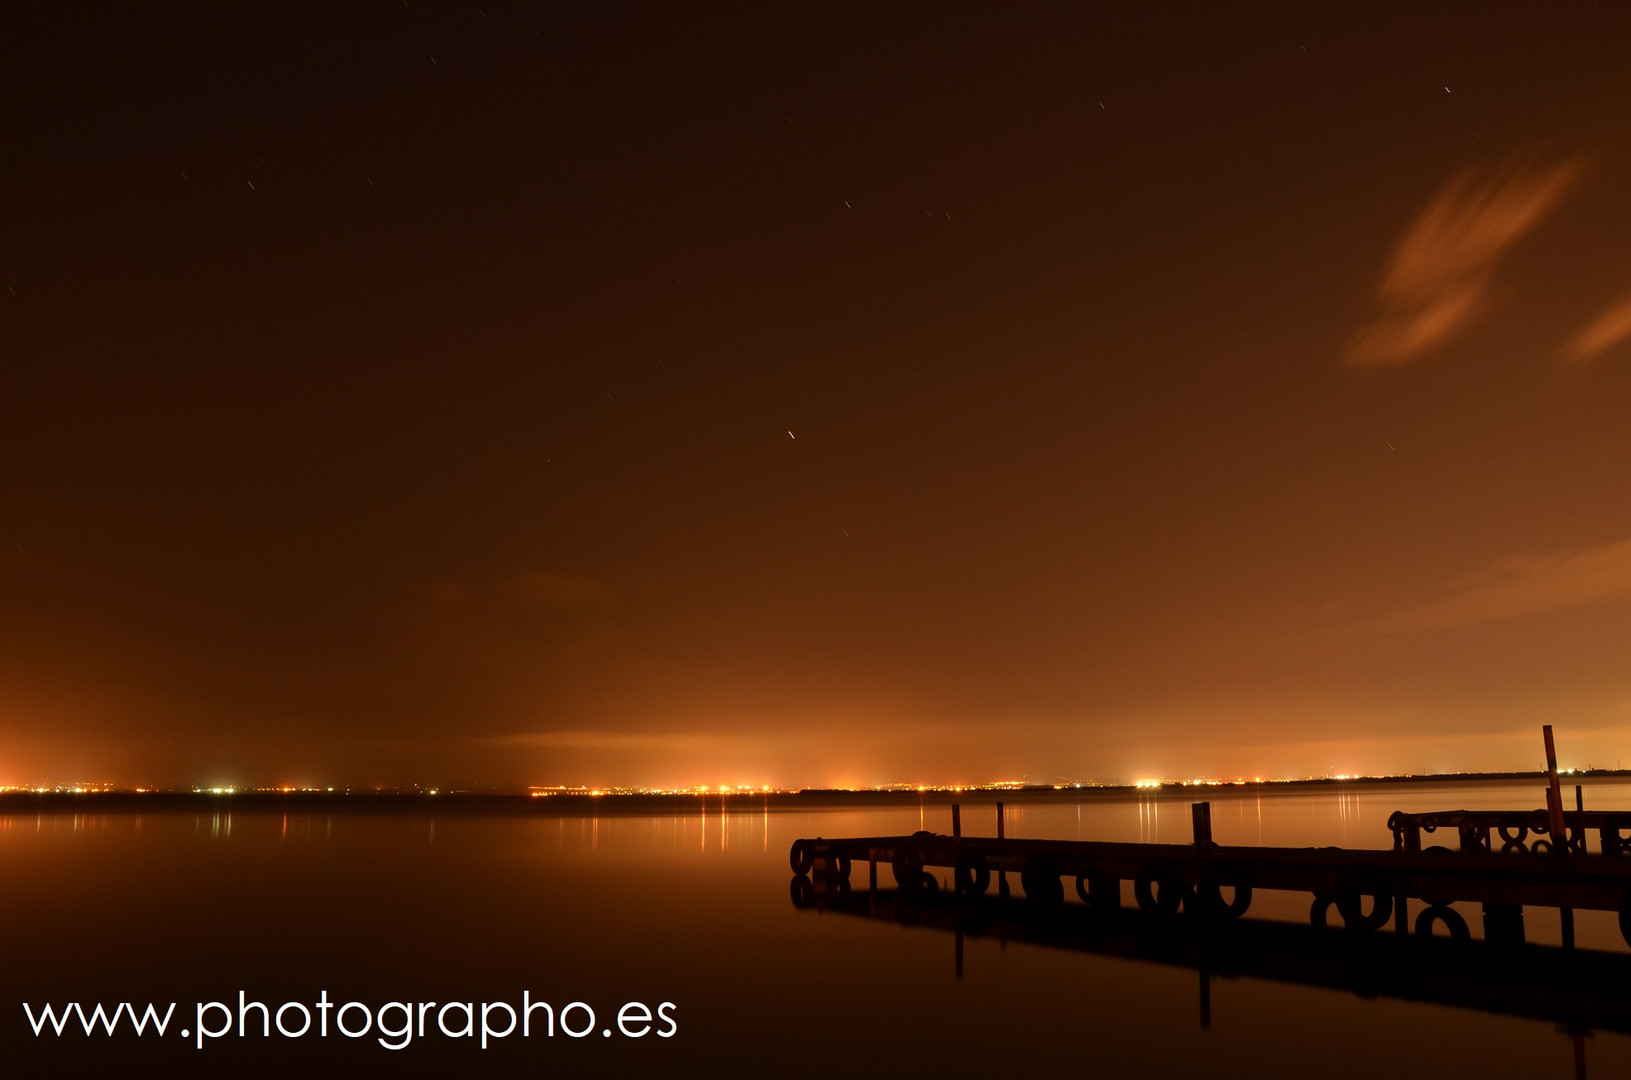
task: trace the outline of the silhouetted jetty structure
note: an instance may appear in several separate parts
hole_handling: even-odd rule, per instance
[[[1108,911],[1120,908],[1123,882],[1130,882],[1138,910],[1154,915],[1174,915],[1182,911],[1212,918],[1236,919],[1248,910],[1254,890],[1284,890],[1311,894],[1311,922],[1325,926],[1333,908],[1343,928],[1373,932],[1393,921],[1399,931],[1430,935],[1438,923],[1454,938],[1468,937],[1468,926],[1451,904],[1462,901],[1483,905],[1485,939],[1523,941],[1523,909],[1529,906],[1618,912],[1622,933],[1631,944],[1631,858],[1522,858],[1490,852],[1379,850],[1218,846],[1210,840],[1209,828],[1197,828],[1193,845],[982,838],[920,832],[907,836],[798,840],[789,858],[795,874],[847,880],[854,863],[867,863],[874,882],[879,862],[890,866],[897,886],[907,890],[939,887],[926,868],[950,869],[957,892],[977,896],[986,893],[996,875],[1016,874],[1026,897],[1040,904],[1064,902],[1064,879],[1074,879],[1077,893],[1087,904]],[[1209,821],[1209,803],[1194,806],[1197,822]],[[1412,925],[1409,912],[1413,901],[1421,905]]]
[[[1386,823],[1394,838],[1394,851],[1422,852],[1425,838],[1441,829],[1455,838],[1456,850],[1467,852],[1491,852],[1520,855],[1550,853],[1558,846],[1552,834],[1547,809],[1524,811],[1501,810],[1497,811],[1451,810],[1426,813],[1394,812]],[[1631,853],[1631,811],[1586,811],[1582,809],[1565,813],[1564,849],[1571,855],[1598,854],[1608,856],[1623,856]],[[1594,851],[1587,839],[1595,834],[1597,843]]]
[[[973,897],[987,893],[995,874],[1000,893],[1007,895],[1007,875],[1016,873],[1026,898],[1043,905],[1063,903],[1065,879],[1072,879],[1082,901],[1106,914],[1120,909],[1123,883],[1130,882],[1138,910],[1153,916],[1191,914],[1214,920],[1237,919],[1248,910],[1255,889],[1279,890],[1311,894],[1310,921],[1324,927],[1334,910],[1343,928],[1358,932],[1376,931],[1392,921],[1399,932],[1430,936],[1440,926],[1454,939],[1468,939],[1470,931],[1454,902],[1481,904],[1485,941],[1500,944],[1524,943],[1524,908],[1559,908],[1565,947],[1572,947],[1574,909],[1617,912],[1622,935],[1631,945],[1631,857],[1626,857],[1631,815],[1562,811],[1551,728],[1544,728],[1550,782],[1545,811],[1457,811],[1418,815],[1396,813],[1388,820],[1396,838],[1392,850],[1220,846],[1212,841],[1209,802],[1192,804],[1193,844],[1120,843],[1006,838],[1002,803],[997,804],[996,837],[963,836],[959,806],[952,806],[952,835],[920,831],[907,836],[799,839],[791,846],[790,863],[794,874],[847,882],[854,863],[868,863],[870,887],[876,888],[878,863],[890,865],[897,886],[905,890],[939,888],[927,867],[950,870],[956,892]],[[1459,850],[1420,846],[1420,835],[1453,824],[1462,840]],[[1585,829],[1599,829],[1599,856],[1585,853]],[[1567,842],[1544,847],[1523,841],[1536,831]],[[1575,847],[1565,821],[1570,819],[1582,840]],[[1490,835],[1503,836],[1502,851],[1492,850]],[[1411,922],[1412,901],[1420,906]]]

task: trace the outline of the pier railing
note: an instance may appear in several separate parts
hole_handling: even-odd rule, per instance
[[[1473,853],[1528,854],[1556,852],[1558,846],[1547,809],[1484,811],[1456,810],[1421,813],[1394,812],[1387,821],[1395,851],[1452,850]],[[1570,854],[1589,854],[1588,835],[1596,834],[1596,853],[1605,856],[1631,856],[1631,811],[1564,811],[1563,850]],[[1456,839],[1453,849],[1424,840],[1441,829]]]

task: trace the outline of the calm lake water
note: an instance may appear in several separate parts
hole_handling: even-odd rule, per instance
[[[598,1074],[960,1075],[1014,1069],[1213,1076],[1575,1076],[1580,1054],[1591,1076],[1631,1076],[1631,1037],[1607,1029],[1572,1033],[1552,1015],[1555,992],[1518,980],[1452,977],[1448,1004],[1401,999],[1376,957],[1327,955],[1309,941],[1307,896],[1258,892],[1248,918],[1283,922],[1202,974],[1191,941],[1127,932],[1100,941],[1045,927],[1031,935],[1076,947],[1027,943],[1026,915],[980,922],[958,940],[940,913],[867,902],[867,866],[855,867],[851,895],[800,908],[791,897],[788,846],[798,837],[950,832],[948,797],[883,804],[783,808],[710,799],[686,813],[448,814],[289,814],[231,811],[0,815],[0,909],[6,916],[0,1058],[25,1065],[17,1076],[112,1067],[134,1074],[507,1075],[560,1069]],[[1369,786],[1270,791],[1206,790],[1218,843],[1388,848],[1391,811],[1539,807],[1541,788],[1525,783]],[[1007,798],[1008,836],[1187,843],[1192,792]],[[44,1005],[176,1005],[165,1034],[86,1035],[76,1015],[60,1035],[32,1033]],[[1578,912],[1578,943],[1630,972],[1631,956],[1611,913]],[[993,796],[961,796],[965,835],[994,833]],[[1631,785],[1599,780],[1584,790],[1589,809],[1631,809]],[[496,1035],[523,1005],[544,1001],[556,1011],[553,1036],[535,1007],[529,1034]],[[1529,910],[1527,937],[1543,946],[1560,941],[1556,911]],[[1631,1028],[1631,982],[1606,1009]],[[304,1035],[260,1034],[274,1014],[289,1032],[311,1023]],[[880,867],[881,901],[893,896],[892,874]],[[1410,960],[1438,972],[1437,953]],[[492,1037],[479,1046],[483,1005]],[[1479,911],[1463,912],[1477,937]],[[246,1035],[237,1035],[241,991]]]

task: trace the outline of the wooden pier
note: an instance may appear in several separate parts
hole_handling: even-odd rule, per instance
[[[1470,937],[1469,928],[1453,902],[1482,904],[1485,940],[1498,944],[1522,944],[1524,908],[1557,908],[1565,921],[1565,944],[1572,944],[1573,909],[1617,912],[1622,935],[1631,944],[1631,858],[1558,853],[1554,857],[1507,855],[1482,847],[1461,851],[1219,846],[1211,841],[1209,803],[1193,805],[1193,844],[1090,842],[1008,838],[1003,833],[1000,805],[997,837],[964,837],[957,807],[952,835],[922,831],[906,836],[801,839],[793,843],[789,859],[794,874],[847,883],[855,864],[868,864],[869,884],[876,889],[878,864],[888,864],[898,887],[907,891],[939,888],[930,868],[949,870],[956,892],[968,896],[984,895],[995,881],[1005,894],[1008,874],[1016,875],[1026,897],[1036,905],[1062,905],[1066,880],[1073,880],[1078,897],[1104,914],[1120,910],[1123,883],[1129,881],[1139,910],[1153,916],[1190,915],[1215,920],[1237,919],[1249,909],[1254,890],[1283,890],[1311,895],[1310,922],[1319,927],[1333,921],[1350,931],[1369,933],[1392,923],[1399,932],[1431,936],[1439,926],[1454,939]]]

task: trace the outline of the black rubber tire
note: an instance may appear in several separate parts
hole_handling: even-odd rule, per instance
[[[1335,899],[1336,906],[1342,917],[1345,929],[1357,932],[1372,932],[1386,925],[1393,912],[1393,893],[1383,882],[1363,877],[1354,877],[1339,884]],[[1367,915],[1362,908],[1362,899],[1365,895],[1374,899],[1371,911]]]
[[[1386,825],[1393,837],[1393,850],[1397,851],[1405,849],[1405,835],[1407,818],[1402,811],[1394,811],[1387,820]]]
[[[815,888],[808,875],[795,875],[791,880],[790,889],[791,900],[794,906],[801,909],[812,906],[815,902]]]
[[[1313,898],[1310,910],[1310,925],[1318,930],[1324,930],[1328,928],[1329,922],[1329,912],[1334,903],[1333,898],[1325,894],[1316,893]]]
[[[1139,872],[1134,882],[1134,895],[1140,910],[1150,914],[1169,916],[1177,913],[1185,900],[1188,891],[1172,868],[1148,866]]]
[[[794,874],[803,876],[809,874],[814,864],[814,847],[813,842],[807,839],[795,840],[791,847],[789,857],[790,866]]]
[[[1077,876],[1075,886],[1078,897],[1087,905],[1097,911],[1107,911],[1119,909],[1121,903],[1120,888],[1120,880],[1114,877],[1092,874]]]
[[[1435,923],[1442,922],[1448,931],[1450,940],[1457,942],[1465,942],[1471,940],[1470,930],[1466,922],[1459,913],[1445,903],[1426,906],[1417,916],[1414,926],[1414,933],[1416,937],[1429,938],[1433,936],[1433,927]]]
[[[1203,879],[1197,890],[1197,898],[1203,912],[1232,920],[1240,917],[1248,910],[1253,896],[1251,883],[1245,874],[1227,873],[1220,875],[1209,875]],[[1222,887],[1232,887],[1234,891],[1233,898],[1226,902],[1221,893]]]
[[[824,874],[829,877],[845,880],[849,878],[851,870],[851,860],[847,853],[829,851],[824,858],[825,864]]]
[[[959,855],[954,874],[955,889],[958,893],[975,896],[984,895],[990,886],[991,872],[988,861],[978,849],[968,848]]]
[[[907,844],[897,848],[893,855],[891,866],[897,886],[903,889],[917,889],[921,887],[921,880],[924,876],[923,871],[923,862],[921,852],[913,845]]]

